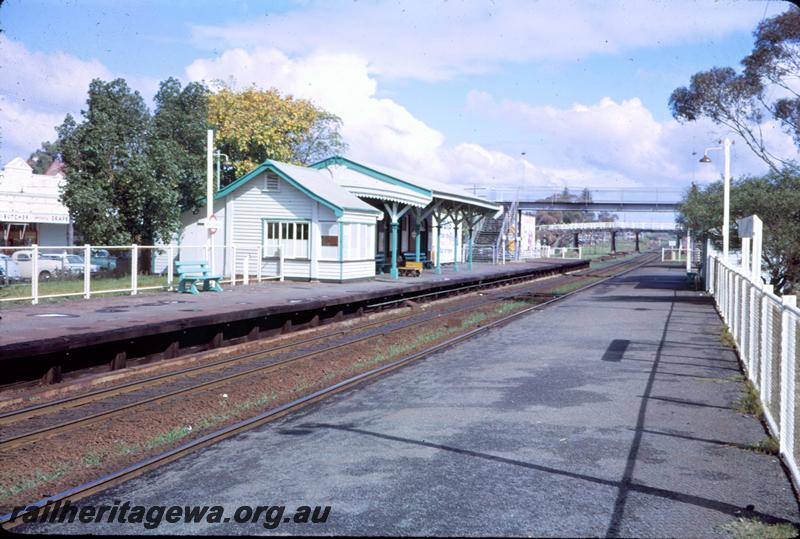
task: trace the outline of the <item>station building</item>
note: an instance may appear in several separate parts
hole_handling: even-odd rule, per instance
[[[47,246],[60,246],[71,245],[73,241],[73,230],[68,210],[59,200],[61,186],[65,177],[54,167],[50,167],[46,174],[34,174],[32,169],[23,158],[18,157],[7,163],[0,173],[0,246],[24,246],[36,244]]]
[[[465,231],[471,238],[482,218],[501,214],[502,206],[488,202],[458,187],[420,178],[384,167],[336,156],[306,167],[269,160],[214,194],[214,212],[218,227],[205,251],[197,249],[208,241],[204,214],[184,214],[182,231],[179,238],[181,260],[211,258],[217,272],[242,274],[245,253],[250,264],[259,263],[264,274],[277,274],[279,261],[278,248],[283,247],[284,276],[288,278],[341,282],[372,277],[383,271],[396,278],[398,258],[402,255],[407,259],[431,261],[439,272],[442,264],[471,263],[468,244],[465,257],[459,239]],[[248,265],[248,273],[254,274],[253,265]]]

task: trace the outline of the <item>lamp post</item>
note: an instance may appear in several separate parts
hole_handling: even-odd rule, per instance
[[[700,159],[700,163],[710,163],[712,162],[708,154],[709,151],[723,150],[724,154],[724,182],[723,205],[723,261],[728,262],[729,253],[730,217],[730,183],[731,179],[730,168],[730,146],[735,143],[727,137],[720,141],[721,147],[717,147],[707,148],[704,152],[704,156]]]
[[[225,159],[225,164],[227,165],[230,163],[229,156],[223,153],[218,149],[214,153],[217,160],[216,165],[217,170],[216,171],[217,176],[216,181],[216,188],[218,192],[221,188],[221,161],[223,156]]]

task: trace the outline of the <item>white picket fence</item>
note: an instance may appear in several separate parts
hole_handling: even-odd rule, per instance
[[[796,304],[796,296],[785,295],[781,297],[774,294],[772,286],[755,281],[732,262],[723,262],[716,253],[707,257],[706,289],[715,299],[719,311],[734,339],[749,379],[759,391],[765,417],[772,433],[779,441],[781,455],[790,471],[796,484],[800,484],[800,473],[797,466],[800,455],[800,416],[795,412],[798,404],[796,367],[800,348],[800,312]]]
[[[680,248],[662,248],[661,259],[662,262],[671,261],[686,261],[686,249]]]
[[[543,257],[548,258],[567,258],[582,259],[582,247],[557,247],[543,246]]]
[[[35,244],[30,246],[0,247],[0,251],[12,258],[4,258],[5,275],[9,274],[8,265],[30,264],[23,269],[23,280],[7,282],[0,281],[0,285],[29,287],[30,294],[0,297],[0,302],[27,301],[37,305],[40,299],[76,296],[83,296],[86,300],[96,295],[115,293],[127,293],[135,295],[144,290],[174,290],[177,283],[174,263],[179,260],[188,261],[204,260],[211,262],[213,273],[222,274],[222,269],[213,267],[213,262],[217,257],[216,251],[223,250],[223,258],[232,262],[225,265],[230,268],[219,283],[233,286],[273,280],[283,281],[285,265],[282,248],[277,249],[276,271],[269,273],[266,269],[263,245],[229,245],[221,246],[199,245],[165,245],[145,246],[141,245],[115,246],[92,245],[76,246],[40,246]],[[92,254],[99,250],[114,252],[114,264],[122,266],[122,261],[128,261],[123,271],[97,271],[91,260],[98,258]],[[41,284],[62,281],[75,282],[82,279],[82,291],[75,286],[68,286],[69,292],[40,293]],[[92,285],[112,277],[117,280],[130,277],[130,287],[99,288]],[[149,271],[143,271],[138,267],[140,254],[145,250],[151,250],[151,267]],[[163,283],[142,285],[143,275],[157,275],[163,277]],[[77,255],[81,258],[82,268],[64,263],[64,255]],[[30,251],[29,262],[14,261],[13,253],[18,251]],[[53,262],[53,256],[62,256],[61,262]]]

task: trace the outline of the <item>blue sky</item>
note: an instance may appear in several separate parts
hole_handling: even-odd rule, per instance
[[[726,133],[706,120],[681,126],[671,118],[667,104],[670,93],[696,72],[715,66],[735,66],[752,48],[752,33],[759,21],[787,9],[786,2],[736,1],[732,2],[496,0],[403,2],[339,1],[229,2],[163,1],[7,0],[0,9],[0,116],[2,164],[19,155],[26,157],[41,141],[55,138],[54,129],[67,113],[79,113],[90,79],[123,77],[149,101],[161,80],[175,75],[184,81],[234,77],[239,85],[253,83],[309,99],[342,117],[350,156],[401,169],[413,170],[450,182],[472,184],[681,189],[693,181],[712,181],[720,172],[714,167],[700,167],[691,151],[701,151]],[[740,144],[734,155],[734,172],[758,173],[764,169]],[[795,152],[790,139],[765,125],[776,148]]]

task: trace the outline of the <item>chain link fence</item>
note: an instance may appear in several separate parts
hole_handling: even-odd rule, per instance
[[[721,315],[728,326],[737,347],[748,378],[758,390],[766,421],[771,432],[779,441],[781,455],[790,471],[796,484],[800,484],[798,465],[800,458],[800,414],[797,409],[800,404],[797,393],[797,364],[800,347],[800,312],[796,304],[796,296],[785,295],[781,297],[775,295],[772,286],[753,281],[737,267],[720,259],[716,254],[710,254],[707,259],[707,291],[713,295]]]

